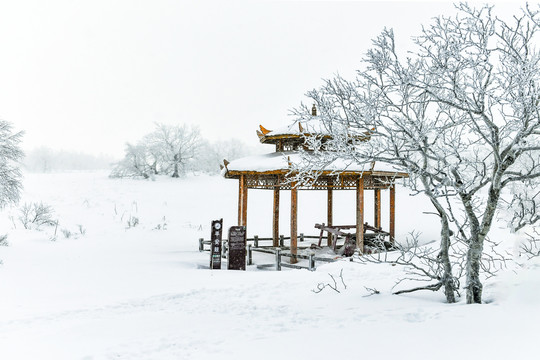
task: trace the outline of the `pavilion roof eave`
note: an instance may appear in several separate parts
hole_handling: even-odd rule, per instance
[[[299,142],[303,142],[305,138],[313,137],[319,137],[324,140],[328,140],[332,139],[333,135],[310,133],[305,132],[301,134],[286,134],[270,135],[266,135],[260,134],[259,137],[260,142],[264,144],[276,144],[281,140],[285,140],[289,141],[293,140]],[[363,135],[351,136],[351,139],[358,141],[368,141],[370,138],[370,134]]]
[[[303,141],[307,137],[313,136],[317,136],[316,134],[304,133],[302,134],[290,134],[268,135],[264,135],[259,137],[260,142],[264,144],[275,144],[279,141],[284,139],[288,140],[292,140]],[[324,139],[331,139],[331,135],[318,135],[320,136]]]
[[[317,173],[319,177],[320,176],[356,176],[365,177],[369,176],[374,177],[380,177],[407,178],[410,176],[406,173],[402,172],[382,171],[346,171],[324,170]],[[223,176],[226,178],[239,178],[243,175],[257,175],[261,176],[270,175],[278,175],[285,176],[290,175],[290,169],[278,169],[276,170],[259,171],[253,170],[229,170],[224,172]]]

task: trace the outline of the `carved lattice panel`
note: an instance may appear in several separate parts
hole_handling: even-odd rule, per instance
[[[336,190],[352,190],[356,189],[359,176],[321,176],[309,184],[300,187],[301,190],[325,190],[330,188]],[[255,189],[274,189],[278,187],[282,190],[291,190],[291,185],[283,175],[274,174],[246,175],[246,184],[248,188]],[[390,185],[395,183],[395,179],[390,176],[364,176],[364,189],[387,189]]]

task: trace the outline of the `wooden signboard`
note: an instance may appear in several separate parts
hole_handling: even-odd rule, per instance
[[[229,230],[229,255],[228,270],[246,270],[246,226],[232,226]]]
[[[216,220],[212,221],[211,228],[211,247],[210,268],[213,269],[221,269],[221,263],[222,241],[222,237],[223,219],[219,219],[221,220]]]

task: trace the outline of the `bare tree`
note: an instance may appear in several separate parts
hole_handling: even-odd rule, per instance
[[[11,124],[0,119],[0,207],[2,207],[9,203],[16,203],[19,199],[22,186],[21,182],[22,178],[19,166],[19,162],[23,156],[23,153],[19,145],[21,141],[23,134],[22,132],[13,133]]]
[[[356,78],[350,81],[338,77],[326,81],[323,87],[307,94],[319,107],[321,125],[335,136],[324,145],[324,152],[315,150],[304,167],[310,171],[330,157],[347,157],[359,162],[383,161],[409,172],[411,188],[429,197],[441,221],[440,257],[445,265],[444,272],[447,300],[455,283],[449,253],[452,237],[466,245],[466,298],[468,303],[480,303],[482,298],[481,272],[485,244],[497,210],[508,202],[516,210],[513,226],[538,220],[535,208],[531,208],[536,195],[531,192],[538,183],[540,176],[540,55],[537,48],[540,19],[539,11],[527,8],[508,22],[493,15],[491,6],[475,9],[463,3],[457,6],[457,16],[437,18],[414,39],[414,48],[403,61],[396,49],[393,31],[385,30],[373,43],[364,60],[366,67],[358,72]],[[520,192],[514,193],[512,201],[502,201],[503,190],[519,183]],[[293,111],[300,121],[312,121],[307,105]],[[308,142],[321,142],[315,138],[306,138]]]

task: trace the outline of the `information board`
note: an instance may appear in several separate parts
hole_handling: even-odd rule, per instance
[[[234,226],[229,229],[228,239],[229,239],[229,253],[228,270],[246,270],[246,226]]]
[[[213,269],[221,269],[221,263],[222,241],[222,237],[223,219],[219,219],[221,220],[216,220],[212,221],[211,226],[211,247],[210,268]]]

